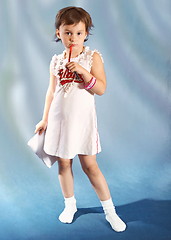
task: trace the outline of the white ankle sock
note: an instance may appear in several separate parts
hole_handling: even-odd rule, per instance
[[[113,229],[118,232],[124,231],[126,228],[126,224],[120,219],[115,210],[115,208],[113,204],[111,197],[109,200],[104,201],[100,201],[102,205],[106,218],[106,219],[110,224]]]
[[[64,198],[65,202],[65,207],[62,213],[60,214],[59,219],[61,222],[66,223],[71,223],[73,221],[74,215],[77,210],[76,204],[76,200],[74,196],[69,198]]]

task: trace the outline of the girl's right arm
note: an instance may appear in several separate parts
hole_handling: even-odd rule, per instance
[[[53,75],[51,71],[50,72],[50,80],[48,89],[46,94],[44,110],[42,119],[36,126],[35,133],[39,132],[39,134],[41,134],[46,130],[48,122],[48,117],[49,111],[52,101],[54,97],[54,94],[56,86],[56,76]]]

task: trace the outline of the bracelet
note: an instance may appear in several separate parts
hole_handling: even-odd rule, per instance
[[[87,85],[85,85],[85,89],[88,90],[92,88],[95,84],[96,82],[96,78],[94,77],[92,77],[90,81],[89,81]]]

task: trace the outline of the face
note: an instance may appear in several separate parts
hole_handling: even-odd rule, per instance
[[[65,47],[65,48],[69,48],[72,44],[73,46],[73,47],[78,49],[83,47],[84,41],[87,35],[86,28],[85,29],[85,24],[82,22],[77,23],[79,24],[67,25],[62,25],[56,30],[56,34],[59,39],[61,39],[62,42]]]

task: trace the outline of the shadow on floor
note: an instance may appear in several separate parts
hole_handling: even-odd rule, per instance
[[[171,231],[171,200],[159,200],[146,199],[128,204],[121,206],[116,207],[116,210],[118,214],[127,224],[131,222],[139,221],[145,224],[151,224],[165,229],[169,231]],[[103,210],[102,207],[95,207],[91,208],[78,208],[78,210],[76,214],[75,215],[73,223],[78,218],[83,215],[91,213],[96,213],[103,214]]]
[[[83,215],[93,213],[102,213],[103,215],[103,211],[102,207],[93,207],[91,208],[78,208],[78,209],[74,217],[73,223],[74,222],[75,222],[77,218],[78,218]]]

